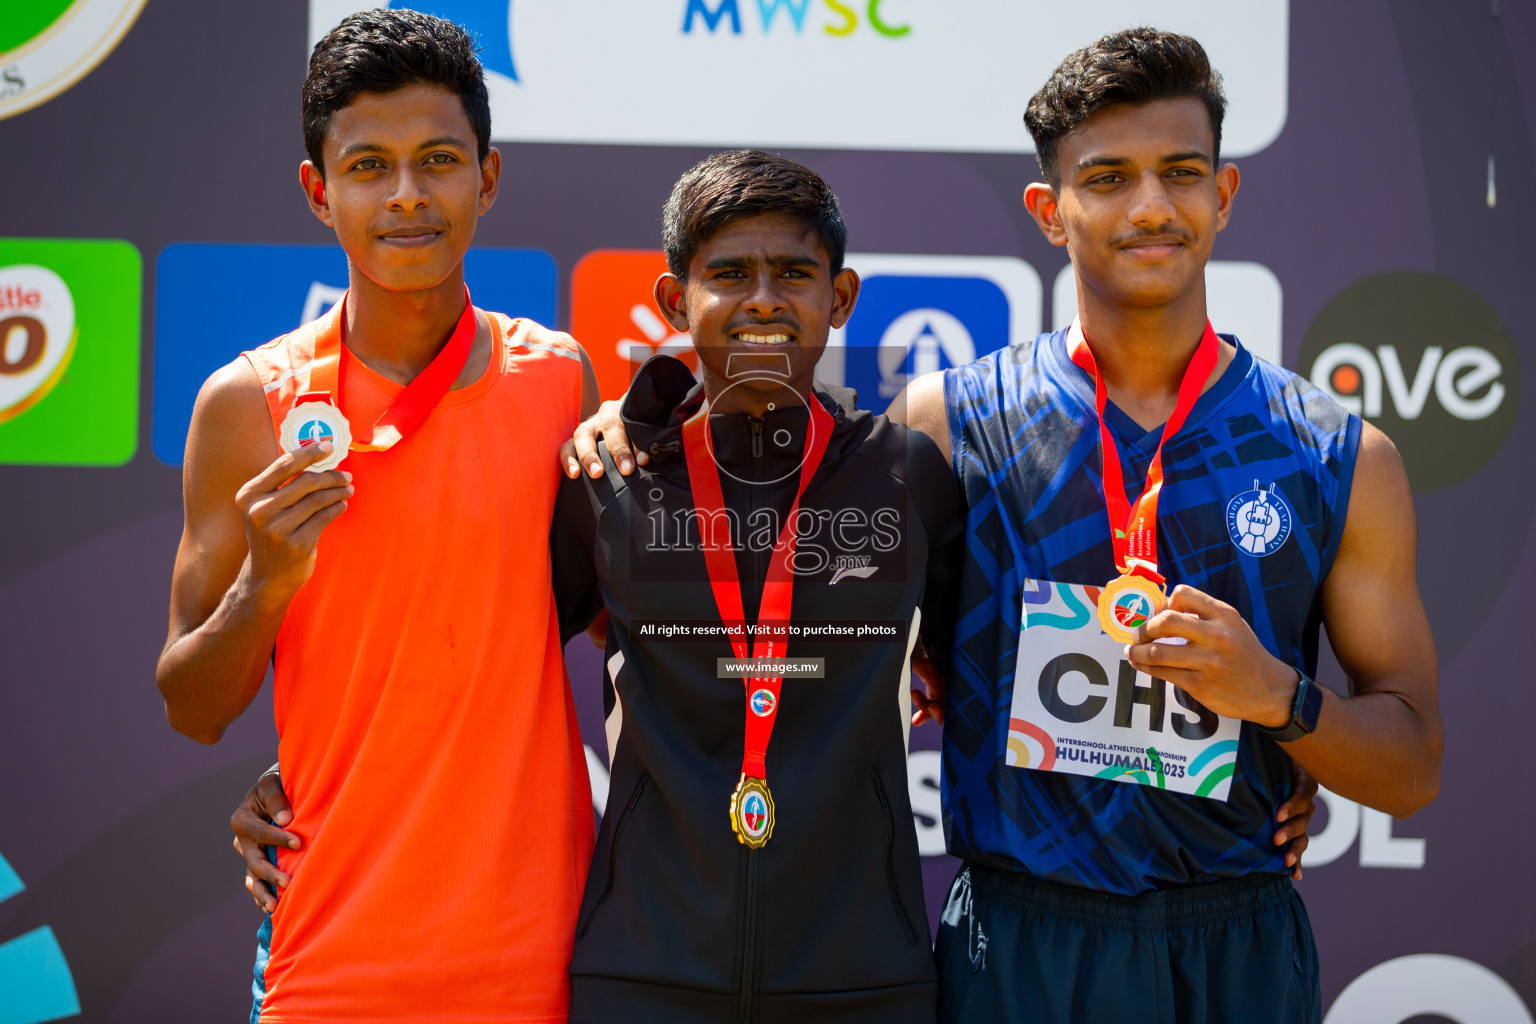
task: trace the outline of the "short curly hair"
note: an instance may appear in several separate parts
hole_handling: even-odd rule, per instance
[[[1068,56],[1029,102],[1023,119],[1035,142],[1037,159],[1044,177],[1053,188],[1060,188],[1060,173],[1057,161],[1057,144],[1104,108],[1122,104],[1143,104],[1155,100],[1188,97],[1200,98],[1209,112],[1214,139],[1213,161],[1218,161],[1226,102],[1220,74],[1213,69],[1204,48],[1192,37],[1141,27],[1110,34]]]
[[[474,40],[457,23],[411,10],[369,9],[348,16],[314,46],[302,92],[302,117],[305,146],[310,160],[324,174],[322,148],[333,114],[351,104],[359,93],[386,93],[415,84],[439,85],[458,95],[477,138],[479,160],[483,162],[490,149],[491,121],[488,91]]]

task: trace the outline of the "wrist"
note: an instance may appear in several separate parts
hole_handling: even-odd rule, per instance
[[[276,578],[258,574],[248,560],[239,578],[237,591],[243,600],[259,618],[274,617],[280,618],[284,616],[288,605],[296,592],[296,588],[290,588]]]
[[[1266,688],[1270,695],[1263,717],[1254,719],[1255,723],[1267,729],[1276,730],[1281,729],[1291,723],[1296,695],[1303,675],[1294,668],[1275,659],[1274,664],[1274,681]]]

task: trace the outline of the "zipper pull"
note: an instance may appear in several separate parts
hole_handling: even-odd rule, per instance
[[[762,429],[762,421],[757,419],[751,419],[752,433],[752,453],[755,458],[761,458],[763,454]]]

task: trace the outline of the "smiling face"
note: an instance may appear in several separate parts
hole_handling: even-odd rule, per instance
[[[829,257],[817,234],[795,217],[771,213],[745,217],[727,224],[695,250],[685,281],[666,273],[656,283],[656,302],[676,330],[689,332],[699,355],[705,386],[716,412],[743,411],[760,416],[769,401],[798,405],[800,400],[784,393],[787,387],[808,400],[814,368],[825,347],[830,329],[844,325],[853,309],[859,288],[858,276],[849,268],[833,274]]]
[[[1111,306],[1144,308],[1167,305],[1195,295],[1203,303],[1203,274],[1217,233],[1225,227],[1239,179],[1235,166],[1215,167],[1213,156],[1215,142],[1209,111],[1198,97],[1181,97],[1105,108],[1059,142],[1057,156],[1061,179],[1059,190],[1037,183],[1026,192],[1026,204],[1051,243],[1068,247],[1084,302],[1097,300]]]
[[[457,272],[473,239],[478,218],[494,203],[500,169],[499,153],[491,149],[483,165],[477,158],[477,138],[459,96],[440,86],[415,84],[387,93],[362,93],[332,116],[323,147],[325,175],[308,160],[301,169],[301,180],[315,216],[334,228],[356,274],[389,292],[434,289]]]

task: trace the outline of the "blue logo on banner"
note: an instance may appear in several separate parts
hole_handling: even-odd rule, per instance
[[[245,351],[261,345],[324,313],[342,296],[348,281],[347,263],[341,248],[332,246],[204,244],[185,243],[168,246],[159,256],[157,268],[152,447],[162,463],[181,465],[192,408],[201,385],[210,374]],[[552,256],[540,250],[475,248],[466,255],[465,273],[476,306],[553,326],[556,298],[556,268]]]
[[[34,1024],[79,1015],[81,1009],[73,976],[53,929],[45,924],[0,944],[0,1021],[4,1024]],[[0,903],[23,891],[25,886],[4,857],[0,855]]]
[[[454,22],[469,30],[481,47],[479,55],[483,66],[488,70],[503,74],[514,81],[518,80],[513,57],[510,35],[511,9],[510,0],[392,0],[387,6],[398,8],[409,8]]]
[[[845,331],[845,384],[857,390],[864,408],[882,409],[915,375],[962,365],[1011,343],[1009,298],[996,282],[978,277],[884,275],[876,273],[864,279],[856,310]]]

